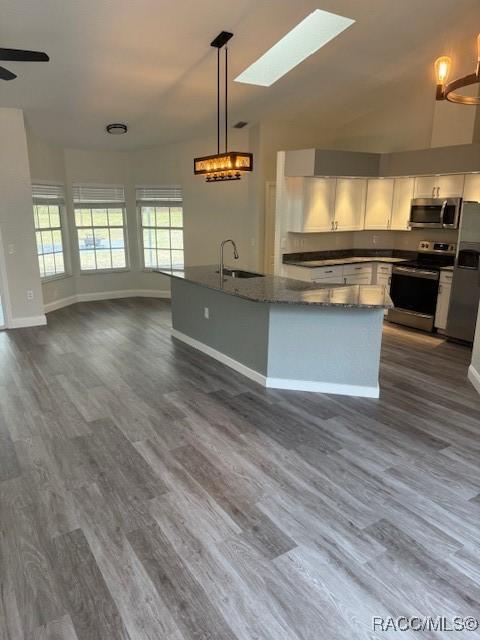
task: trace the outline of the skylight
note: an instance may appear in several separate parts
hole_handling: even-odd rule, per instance
[[[235,78],[236,82],[265,86],[270,86],[287,73],[338,35],[353,24],[355,20],[328,12],[323,10],[317,9],[305,18],[283,37],[256,61]]]

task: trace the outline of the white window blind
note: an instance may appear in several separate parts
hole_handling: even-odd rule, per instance
[[[183,217],[182,188],[177,185],[137,187],[136,196],[142,235],[144,263],[145,269],[184,269],[183,232]]]
[[[126,243],[126,232],[125,199],[124,188],[120,186],[103,186],[73,185],[73,191],[75,222],[77,230],[80,265],[81,271],[98,271],[119,270],[127,268]]]
[[[34,203],[53,203],[64,204],[65,202],[64,190],[62,186],[58,185],[40,185],[34,184],[32,187],[32,195]]]
[[[181,186],[175,185],[170,186],[145,187],[137,187],[136,194],[137,203],[142,203],[144,204],[150,202],[154,203],[165,202],[175,202],[182,203],[182,190]]]
[[[63,187],[58,185],[40,185],[36,184],[32,186],[33,210],[37,251],[41,279],[48,279],[63,276],[66,272],[64,254],[64,243],[62,223],[63,211],[65,201]]]
[[[119,205],[124,204],[125,200],[124,188],[121,186],[100,186],[78,185],[79,184],[73,186],[73,196],[74,204],[88,204],[93,206],[98,205],[101,207],[110,204]]]

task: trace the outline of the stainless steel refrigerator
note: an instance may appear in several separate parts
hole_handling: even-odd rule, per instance
[[[453,277],[446,332],[448,337],[459,340],[473,343],[480,299],[480,203],[463,202]]]

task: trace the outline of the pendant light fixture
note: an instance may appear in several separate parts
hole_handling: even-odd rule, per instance
[[[253,170],[253,154],[248,152],[228,151],[228,49],[226,45],[233,35],[229,32],[223,31],[211,42],[211,46],[217,49],[217,154],[194,158],[194,175],[206,175],[206,182],[214,182],[240,180],[243,172]],[[225,90],[224,137],[225,149],[224,153],[220,153],[220,52],[221,48],[225,48]]]
[[[447,100],[458,104],[471,105],[480,105],[480,96],[467,96],[457,92],[457,90],[475,84],[480,84],[480,33],[477,37],[477,63],[475,72],[463,77],[447,83],[452,64],[451,58],[444,56],[438,58],[434,63],[437,86],[436,95],[436,100]]]

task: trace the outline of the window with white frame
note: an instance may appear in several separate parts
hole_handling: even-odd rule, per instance
[[[155,187],[139,187],[136,191],[137,204],[142,234],[144,265],[146,269],[162,268],[179,270],[184,268],[183,223],[183,207],[182,190],[180,186],[159,186]]]
[[[97,271],[118,270],[127,268],[126,247],[126,224],[124,188],[74,185],[73,190],[75,221],[77,232],[81,271]]]
[[[62,276],[66,274],[62,222],[65,203],[63,187],[56,185],[36,185],[32,185],[33,210],[37,250],[39,262],[40,275],[43,280]]]

